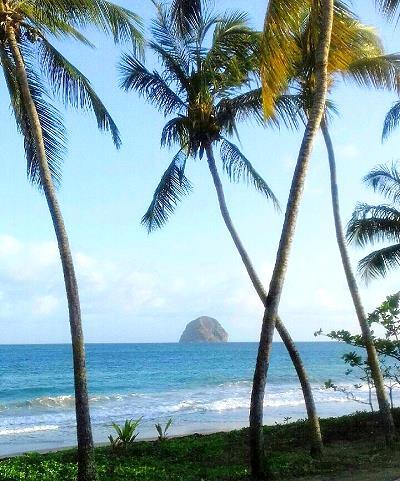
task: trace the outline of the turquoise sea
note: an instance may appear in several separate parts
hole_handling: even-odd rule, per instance
[[[257,347],[257,343],[229,343],[192,345],[172,344],[93,344],[87,346],[87,352],[93,429],[96,442],[107,442],[111,422],[121,422],[125,419],[143,417],[139,438],[155,437],[154,423],[173,418],[171,436],[186,433],[224,430],[247,425],[251,381]],[[71,357],[70,345],[0,345],[0,456],[27,451],[52,449],[75,444],[75,425]],[[315,398],[321,416],[339,415],[366,408],[366,406],[347,400],[343,394],[327,391],[323,387],[324,381],[330,378],[339,384],[349,386],[356,380],[346,374],[341,355],[349,349],[341,343],[298,343],[315,391]],[[265,423],[283,422],[285,416],[294,419],[305,417],[305,410],[296,374],[282,344],[274,343],[265,407]],[[367,394],[362,389],[359,394],[361,401]]]

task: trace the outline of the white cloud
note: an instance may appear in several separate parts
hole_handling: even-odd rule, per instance
[[[13,237],[6,235],[1,235],[0,238],[0,257],[5,257],[18,255],[21,251],[22,249],[22,245],[18,240]]]
[[[60,304],[60,302],[58,298],[52,295],[46,295],[42,296],[36,297],[33,300],[32,310],[34,315],[41,316],[48,316],[56,312]]]
[[[343,158],[343,159],[352,160],[356,159],[359,155],[360,153],[359,148],[355,145],[350,143],[348,144],[339,144],[336,148],[336,152],[337,156]]]

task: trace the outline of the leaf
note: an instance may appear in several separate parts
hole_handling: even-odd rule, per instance
[[[223,167],[229,178],[233,182],[237,183],[243,181],[254,186],[256,190],[262,193],[273,202],[274,206],[279,209],[279,202],[266,182],[258,173],[247,158],[241,153],[238,147],[225,139],[222,139],[220,153],[223,163]]]
[[[186,156],[181,150],[173,159],[171,163],[163,175],[160,182],[155,191],[151,204],[142,219],[142,224],[147,227],[149,233],[163,226],[168,220],[170,215],[174,212],[177,205],[182,199],[183,196],[189,194],[192,190],[192,185],[184,174],[186,162]]]

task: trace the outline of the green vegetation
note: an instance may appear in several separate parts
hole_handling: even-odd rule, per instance
[[[111,435],[108,436],[112,449],[127,449],[131,445],[132,445],[139,434],[137,430],[142,418],[135,420],[126,420],[124,424],[120,426],[114,422],[112,425],[117,435],[115,438]]]
[[[362,412],[350,416],[320,420],[326,445],[324,458],[313,459],[304,448],[308,441],[307,421],[265,427],[268,454],[271,468],[277,479],[327,480],[338,479],[358,480],[391,481],[400,474],[400,446],[395,445],[390,449],[385,447],[384,437],[376,414]],[[165,440],[165,442],[138,442],[116,453],[109,447],[96,448],[96,453],[99,481],[228,481],[249,479],[248,468],[248,429],[208,435],[196,435]],[[76,475],[76,450],[69,450],[44,455],[34,454],[4,460],[0,462],[0,480],[5,481],[73,481]],[[394,409],[395,424],[400,425],[400,410]]]
[[[158,434],[158,439],[159,441],[163,441],[167,439],[167,434],[169,430],[173,423],[173,419],[171,418],[169,418],[169,419],[165,425],[164,427],[159,423],[155,424],[155,427]]]

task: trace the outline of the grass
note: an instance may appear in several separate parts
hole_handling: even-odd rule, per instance
[[[323,459],[312,459],[307,452],[307,425],[304,421],[265,428],[267,443],[267,457],[270,461],[271,468],[277,480],[319,481],[392,481],[400,476],[400,442],[389,448],[385,447],[377,416],[367,413],[358,413],[354,415],[322,420],[326,448]],[[128,449],[113,453],[109,447],[96,448],[96,458],[100,481],[248,481],[248,430],[244,430],[208,435],[195,435],[171,439],[161,442],[138,442]],[[29,455],[6,459],[0,462],[0,481],[73,481],[76,473],[76,454],[74,450],[53,453]],[[400,428],[400,410],[394,410],[396,423]]]

